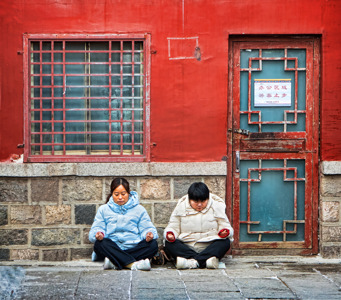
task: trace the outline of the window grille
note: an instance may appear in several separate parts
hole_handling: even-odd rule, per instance
[[[146,115],[148,111],[148,101],[146,97],[146,38],[102,39],[40,39],[28,38],[26,43],[28,56],[27,102],[28,114],[26,153],[29,161],[50,161],[63,160],[63,158],[93,160],[141,160],[147,157],[148,147]]]

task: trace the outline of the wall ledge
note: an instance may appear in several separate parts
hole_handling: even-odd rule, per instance
[[[322,174],[327,175],[336,175],[341,174],[341,161],[323,161],[321,164],[321,170]]]
[[[227,176],[227,164],[224,160],[223,162],[187,162],[183,163],[178,162],[166,163],[161,162],[143,163],[0,163],[0,177],[46,177],[69,176],[96,176],[100,177],[113,176]]]

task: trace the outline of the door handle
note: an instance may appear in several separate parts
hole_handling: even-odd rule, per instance
[[[236,172],[239,173],[240,165],[240,151],[236,151]]]

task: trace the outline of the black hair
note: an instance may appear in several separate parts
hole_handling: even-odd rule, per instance
[[[124,187],[128,194],[130,194],[130,191],[129,182],[124,178],[117,177],[112,180],[110,188],[110,194],[107,196],[106,203],[110,200],[110,198],[112,195],[114,191],[118,186],[122,185]]]
[[[202,182],[195,182],[189,187],[188,192],[188,196],[190,200],[199,201],[204,201],[208,199],[209,199],[209,190],[207,186],[207,185]]]

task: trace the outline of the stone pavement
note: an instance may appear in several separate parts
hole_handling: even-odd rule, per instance
[[[22,261],[6,262],[0,263],[0,299],[139,299],[143,300],[172,299],[213,299],[217,300],[222,299],[321,299],[341,299],[341,260],[329,260],[318,257],[305,258],[299,257],[227,257],[222,260],[226,265],[226,269],[210,270],[206,269],[186,270],[176,270],[171,263],[161,267],[154,266],[150,272],[125,270],[119,271],[102,269],[102,264],[88,261],[58,262],[38,262],[34,263]]]

